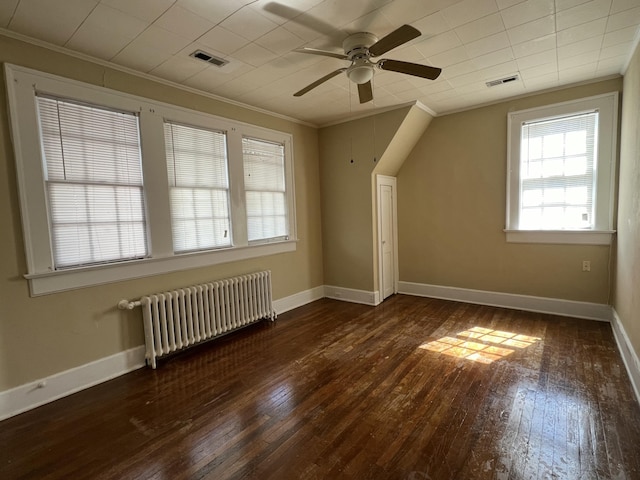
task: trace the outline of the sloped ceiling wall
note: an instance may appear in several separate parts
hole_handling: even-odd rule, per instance
[[[377,288],[375,217],[375,174],[396,175],[402,164],[430,123],[432,116],[415,105],[323,128],[319,133],[320,153],[324,275],[325,284],[371,292]]]

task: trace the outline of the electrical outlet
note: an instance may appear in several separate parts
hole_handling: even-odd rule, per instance
[[[582,271],[585,272],[590,272],[591,268],[591,262],[588,260],[584,260],[582,263]]]

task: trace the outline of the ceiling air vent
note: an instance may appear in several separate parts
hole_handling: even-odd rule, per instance
[[[492,87],[508,83],[515,81],[517,81],[519,78],[518,74],[516,74],[500,79],[486,82],[487,87]]]
[[[207,62],[216,66],[221,67],[229,63],[228,61],[223,59],[207,53],[201,50],[195,50],[190,56],[197,59]]]

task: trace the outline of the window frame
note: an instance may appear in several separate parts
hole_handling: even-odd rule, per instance
[[[614,203],[617,150],[618,120],[618,91],[604,94],[508,113],[507,130],[507,182],[505,235],[507,242],[516,243],[583,244],[596,245],[610,245],[614,232]],[[520,180],[520,169],[521,127],[523,123],[574,115],[595,110],[599,112],[597,139],[597,173],[594,191],[595,198],[594,207],[594,228],[575,230],[570,229],[556,230],[527,230],[519,228]]]
[[[75,255],[75,263],[68,264],[58,263],[60,269],[111,263],[145,258],[148,254],[146,211],[144,203],[144,182],[142,176],[142,160],[140,152],[139,123],[137,112],[124,112],[85,103],[71,102],[65,99],[37,94],[36,99],[41,130],[39,137],[42,145],[45,188],[47,194],[49,222],[53,257],[59,256],[62,243],[56,233],[56,202],[63,199],[53,193],[54,189],[84,188],[86,194],[91,190],[126,188],[137,190],[140,200],[138,212],[141,216],[140,221],[140,245],[144,250],[130,256],[110,259],[99,259],[91,253],[91,259],[82,259]],[[86,135],[85,127],[91,130],[90,123],[96,121],[96,110],[98,115],[115,115],[119,117],[118,123],[127,123],[122,115],[129,116],[135,125],[128,133],[135,136],[135,174],[139,174],[139,180],[135,183],[125,183],[124,178],[107,180],[92,178],[78,178],[78,171],[73,166],[77,159],[71,145],[71,152],[67,152],[67,148],[74,139],[82,138],[81,144],[86,149],[93,150],[97,145],[84,142],[95,132]],[[85,226],[89,237],[93,236],[91,225],[99,219],[89,212],[95,204],[91,198],[84,201],[74,202],[74,206],[82,205],[87,219],[83,222],[70,222],[78,228]],[[69,115],[60,112],[66,109],[90,109],[90,111],[84,110],[84,118],[92,114],[92,118],[77,125],[66,123]],[[101,242],[89,242],[92,251],[100,251]],[[119,229],[128,230],[116,214],[116,223]],[[133,240],[128,234],[118,235],[118,244],[126,239]],[[113,143],[99,143],[100,147],[112,147]],[[116,165],[121,162],[117,159],[113,166],[129,168],[126,165]],[[58,155],[60,165],[57,172],[54,166],[57,162]],[[65,166],[70,167],[69,178],[66,174]],[[45,124],[49,131],[49,135],[45,135]],[[47,145],[55,150],[59,148],[59,152],[54,153]],[[49,112],[49,121],[46,120],[47,115],[42,112]],[[49,159],[47,150],[53,154]],[[109,141],[114,138],[101,139]],[[50,102],[55,102],[54,108]],[[132,158],[125,154],[126,158]],[[81,245],[77,243],[74,247]]]
[[[25,277],[29,282],[31,295],[35,296],[125,280],[282,253],[295,251],[297,242],[295,208],[293,138],[291,134],[244,123],[189,109],[5,63],[10,128],[15,157],[27,269]],[[54,265],[45,184],[43,157],[39,131],[36,93],[113,109],[138,113],[142,155],[143,191],[147,217],[147,237],[149,253],[147,258],[55,270]],[[165,120],[227,132],[231,210],[232,246],[197,252],[174,253],[171,223],[168,180],[163,127]],[[289,217],[289,239],[277,242],[249,244],[247,237],[241,141],[243,134],[285,144],[285,176]]]
[[[228,240],[228,244],[224,245],[215,245],[208,247],[202,247],[178,249],[176,243],[179,241],[174,228],[173,237],[174,252],[177,254],[210,250],[224,248],[228,248],[233,246],[233,237],[231,212],[229,195],[230,193],[229,163],[227,132],[223,131],[209,129],[205,129],[191,125],[186,125],[165,119],[163,125],[165,136],[165,147],[168,147],[167,133],[167,125],[171,136],[171,144],[174,145],[176,139],[174,135],[173,126],[181,128],[194,129],[211,133],[221,134],[224,139],[224,163],[226,188],[223,189],[226,203],[226,218],[229,224],[226,233]],[[175,179],[172,181],[169,174],[170,166],[169,153],[167,148],[165,148],[165,155],[168,174],[170,205],[170,213],[172,223],[178,217],[178,213],[171,202],[173,194],[176,189],[188,189],[193,190],[202,189],[211,191],[214,190],[222,190],[218,187],[204,186],[199,187],[182,185],[177,185]],[[176,170],[175,161],[175,148],[171,155],[174,159],[174,175]],[[197,216],[193,222],[197,224]]]
[[[243,143],[245,139],[278,145],[283,147],[283,154],[285,157],[284,173],[285,181],[285,219],[287,226],[290,222],[288,217],[289,213],[287,207],[290,200],[287,196],[286,185],[287,182],[286,177],[286,152],[284,151],[286,147],[283,143],[264,139],[264,138],[251,137],[247,135],[242,135]],[[283,235],[271,237],[266,237],[254,239],[248,239],[249,244],[253,245],[267,243],[277,242],[288,239],[290,235],[289,229],[287,227],[287,232]],[[245,187],[244,193],[246,202],[246,196],[249,191],[255,192],[259,190],[247,190]],[[244,153],[244,145],[242,157],[244,167],[245,160]],[[248,212],[247,214],[247,230],[249,229]],[[250,235],[247,231],[247,237]]]

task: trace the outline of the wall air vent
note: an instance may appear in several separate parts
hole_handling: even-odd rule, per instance
[[[486,82],[487,87],[492,87],[516,81],[520,78],[518,74],[516,74],[496,80]]]
[[[210,54],[201,50],[195,50],[190,56],[197,59],[201,60],[214,65],[218,67],[221,67],[229,63],[228,61]]]

